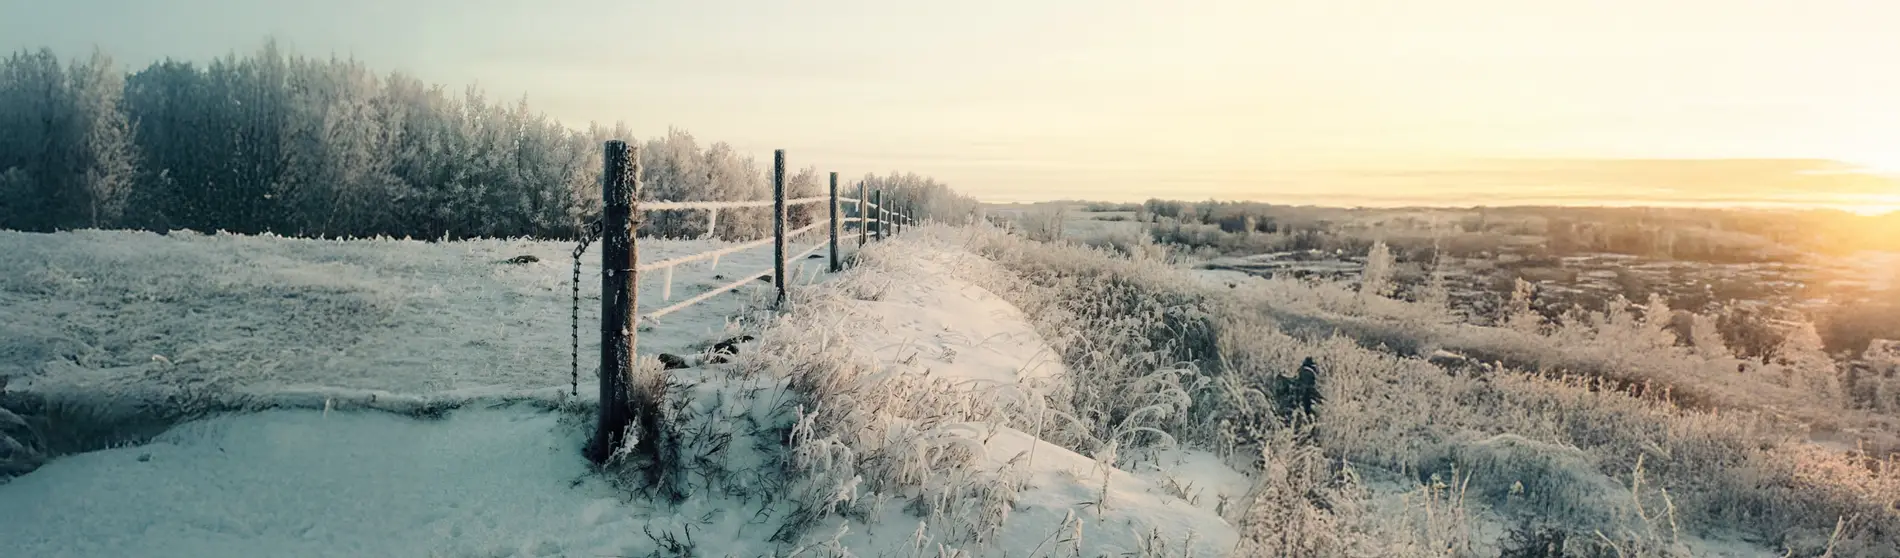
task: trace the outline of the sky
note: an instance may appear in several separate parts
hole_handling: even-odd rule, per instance
[[[493,99],[526,95],[532,106],[572,125],[623,120],[644,137],[675,127],[761,155],[785,147],[793,164],[853,174],[899,170],[931,175],[984,199],[1270,198],[1289,188],[1374,195],[1379,184],[1314,184],[1315,172],[1343,169],[1438,167],[1449,161],[1495,158],[1817,158],[1900,172],[1900,3],[1883,0],[1176,0],[744,1],[244,0],[0,0],[0,49],[50,47],[70,57],[100,47],[131,68],[165,57],[199,60],[258,47],[268,35],[301,54],[353,56],[382,71],[399,70],[454,88],[479,83]]]

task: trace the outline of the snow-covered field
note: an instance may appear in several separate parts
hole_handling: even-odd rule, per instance
[[[52,391],[70,388],[97,393],[164,386],[203,386],[253,393],[342,390],[422,396],[566,388],[570,382],[572,243],[519,240],[489,240],[441,243],[401,240],[336,241],[252,236],[80,231],[53,235],[0,232],[0,299],[0,376],[11,377],[14,390]],[[727,317],[770,289],[761,281],[755,288],[710,300],[646,325],[638,338],[641,353],[683,353],[722,334]],[[722,258],[716,270],[707,262],[684,265],[675,272],[671,300],[678,301],[771,265],[769,245]],[[599,252],[596,246],[583,259],[579,340],[584,354],[598,354]],[[712,250],[722,242],[641,240],[642,262]],[[662,306],[662,273],[643,274],[639,291],[645,310]],[[821,260],[803,260],[792,280],[811,281],[823,272]],[[582,358],[583,382],[597,359]],[[538,262],[515,264],[505,261],[526,254]]]
[[[1341,335],[1381,339],[1450,332],[1553,359],[1647,351],[1609,363],[1620,369],[1688,370],[1702,357],[1605,328],[1566,338],[1441,322],[1426,305],[1357,293],[1339,284],[1253,280],[1238,272],[1182,269],[1141,249],[1036,242],[996,230],[929,226],[858,252],[845,273],[820,273],[811,260],[785,309],[762,310],[758,287],[642,328],[641,353],[688,352],[710,341],[751,334],[732,361],[662,372],[649,360],[633,381],[659,426],[605,469],[590,468],[578,451],[590,426],[592,343],[582,343],[582,397],[567,399],[567,246],[503,240],[444,244],[87,232],[53,235],[0,234],[0,255],[25,264],[0,272],[6,374],[0,402],[27,416],[0,415],[0,442],[43,443],[59,457],[0,486],[0,540],[27,556],[1222,556],[1539,556],[1553,536],[1578,556],[1899,556],[1891,505],[1900,477],[1799,439],[1774,418],[1741,411],[1703,412],[1601,386],[1502,368],[1446,365]],[[719,283],[704,269],[676,274],[675,300]],[[649,242],[647,259],[710,249],[708,244]],[[766,265],[763,253],[727,259],[720,269],[735,276]],[[593,301],[583,300],[583,342],[595,336]],[[643,283],[642,298],[659,298],[660,285]],[[502,263],[528,253],[539,263]]]
[[[229,392],[268,402],[271,409],[217,414],[171,426],[144,443],[66,455],[0,486],[0,539],[21,556],[514,556],[780,555],[937,556],[949,533],[976,526],[919,524],[952,513],[896,503],[828,516],[797,538],[775,541],[790,488],[767,482],[747,490],[699,491],[679,503],[661,503],[591,468],[578,452],[590,427],[585,413],[552,404],[568,389],[568,245],[534,242],[329,241],[88,231],[53,235],[0,234],[0,256],[25,264],[0,273],[8,394],[125,404],[127,392],[216,396]],[[981,405],[980,398],[1050,389],[1063,366],[1020,310],[980,286],[954,278],[947,266],[987,265],[972,254],[897,240],[858,268],[834,277],[813,266],[785,324],[765,325],[761,351],[742,353],[737,363],[679,371],[694,408],[737,396],[726,375],[791,367],[782,357],[813,338],[843,342],[828,358],[857,360],[870,374],[860,386],[909,382]],[[1012,495],[993,534],[961,548],[980,556],[1220,555],[1233,548],[1237,536],[1218,508],[1247,494],[1251,481],[1204,451],[1171,450],[1127,472],[1017,429],[980,422],[937,423],[927,431],[968,451],[906,490],[1005,484]],[[730,334],[724,320],[758,298],[740,293],[697,307],[641,333],[640,352],[681,351]],[[755,468],[786,439],[734,440],[721,468]],[[596,301],[582,300],[583,400],[592,360]],[[446,398],[459,403],[422,419],[375,410]],[[704,243],[643,242],[643,259],[702,251]],[[719,282],[703,271],[678,273],[675,300]],[[925,424],[921,403],[876,414],[889,424]],[[720,268],[734,274],[768,264],[770,252],[727,258]],[[163,405],[172,399],[139,394],[136,405]],[[642,299],[660,297],[656,282],[642,282]],[[537,255],[540,263],[500,263],[521,254]]]

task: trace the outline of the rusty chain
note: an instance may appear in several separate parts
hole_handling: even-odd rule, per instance
[[[602,233],[602,222],[597,219],[582,229],[578,245],[573,251],[571,323],[571,395],[577,398],[579,370],[578,359],[579,331],[578,312],[580,298],[581,260],[590,244],[599,239]]]

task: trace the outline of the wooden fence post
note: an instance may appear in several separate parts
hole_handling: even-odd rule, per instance
[[[861,180],[858,186],[857,206],[858,222],[860,235],[859,242],[860,248],[865,246],[868,236],[869,225],[868,198],[866,192],[866,185]]]
[[[829,235],[829,268],[832,273],[841,272],[841,263],[839,249],[839,241],[840,229],[838,191],[838,172],[830,172],[829,177],[829,212],[830,216]]]
[[[585,454],[595,464],[605,463],[620,445],[626,428],[632,422],[627,379],[634,369],[637,340],[636,314],[638,304],[636,287],[637,251],[634,236],[639,223],[637,210],[639,183],[638,156],[625,141],[613,140],[605,143],[604,152],[603,216],[602,231],[601,362],[599,373],[599,408],[597,428]]]
[[[786,210],[785,205],[785,149],[774,150],[773,186],[774,206],[774,277],[773,281],[776,291],[776,305],[782,306],[786,300],[786,284],[785,275],[786,269],[785,252],[786,248],[785,227]]]
[[[876,221],[875,240],[880,241],[884,240],[884,216],[886,211],[880,190],[873,190],[873,205],[875,206],[873,210],[877,214]]]

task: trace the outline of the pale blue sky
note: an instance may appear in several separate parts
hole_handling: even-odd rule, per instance
[[[527,94],[533,106],[569,123],[624,120],[643,136],[674,126],[757,153],[787,147],[795,164],[845,172],[907,170],[937,176],[986,199],[1264,197],[1289,179],[1285,169],[1355,162],[1466,156],[1823,157],[1900,168],[1900,3],[1877,0],[1489,0],[877,1],[526,2],[419,0],[244,1],[240,0],[0,0],[0,48],[49,46],[70,57],[98,45],[133,67],[164,56],[195,60],[256,48],[267,34],[303,54],[351,54],[381,71],[400,69],[451,87],[478,82],[496,99]]]

